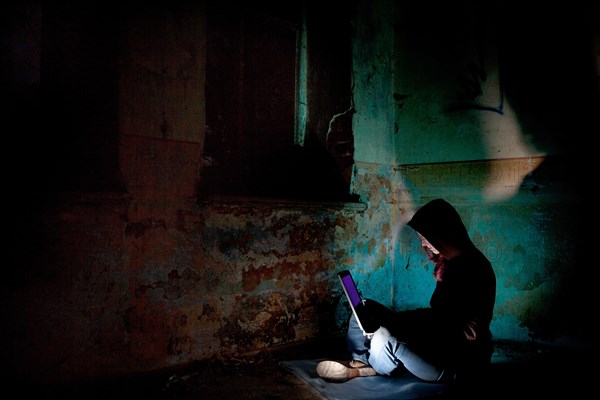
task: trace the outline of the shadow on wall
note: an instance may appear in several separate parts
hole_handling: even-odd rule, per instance
[[[595,66],[594,39],[598,34],[598,5],[555,7],[545,5],[543,10],[524,10],[508,2],[502,13],[505,28],[500,39],[500,78],[503,85],[506,102],[512,109],[525,139],[552,155],[557,155],[559,160],[547,159],[535,172],[536,184],[554,185],[564,199],[559,199],[554,212],[549,211],[547,231],[552,239],[544,247],[549,254],[556,252],[556,242],[574,248],[573,265],[564,265],[565,261],[559,256],[547,260],[544,269],[549,276],[558,272],[562,276],[550,294],[538,300],[542,303],[541,310],[552,310],[553,319],[562,321],[559,330],[573,331],[587,338],[593,330],[590,324],[590,294],[597,279],[596,267],[590,270],[588,256],[592,247],[587,225],[590,215],[590,171],[594,170],[592,147],[589,142],[590,132],[599,132],[598,111],[600,107],[600,93],[598,85],[598,65]],[[546,326],[549,315],[523,315],[524,323],[534,334],[547,332]]]
[[[592,21],[588,10],[584,7],[574,9],[569,7],[552,10],[546,9],[542,19],[539,12],[529,12],[507,8],[503,10],[504,27],[511,27],[503,31],[500,40],[500,72],[506,98],[514,110],[525,135],[530,136],[533,143],[551,153],[576,155],[585,150],[589,128],[598,124],[596,115],[599,103],[597,76],[594,65]]]

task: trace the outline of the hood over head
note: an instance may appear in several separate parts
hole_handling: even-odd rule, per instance
[[[424,237],[445,257],[449,259],[473,246],[473,244],[459,214],[451,204],[442,199],[436,199],[427,203],[417,210],[411,219],[407,224]]]

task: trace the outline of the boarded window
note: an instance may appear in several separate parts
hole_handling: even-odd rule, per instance
[[[324,100],[321,91],[310,89],[315,79],[322,79],[322,88],[326,89],[330,79],[344,79],[343,96],[333,90],[325,94],[325,98],[335,98],[342,107],[349,107],[350,75],[341,72],[349,70],[349,61],[343,59],[336,72],[323,70],[329,68],[317,54],[306,54],[311,50],[299,44],[304,25],[303,10],[297,5],[283,5],[279,8],[209,7],[207,11],[206,78],[206,131],[200,192],[200,198],[215,196],[250,196],[320,200],[349,200],[349,186],[323,140],[327,134],[327,122],[314,117],[312,134],[310,122],[297,117],[301,104],[299,87],[304,87],[315,95],[316,101],[309,105],[312,114],[330,118],[337,112],[331,101]],[[310,59],[306,74],[299,73],[301,56]],[[307,138],[298,144],[298,129],[306,130],[309,126]],[[300,126],[294,123],[302,119],[308,125]],[[336,53],[331,49],[326,49],[327,53]]]

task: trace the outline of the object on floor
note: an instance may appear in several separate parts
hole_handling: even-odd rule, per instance
[[[293,373],[321,397],[325,400],[398,400],[431,399],[443,398],[448,390],[448,384],[425,383],[407,372],[390,377],[386,376],[375,376],[355,378],[345,382],[329,382],[316,375],[316,365],[324,359],[311,359],[307,360],[293,360],[281,361],[280,365]]]

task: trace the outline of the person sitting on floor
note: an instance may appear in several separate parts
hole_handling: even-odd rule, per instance
[[[435,265],[433,273],[436,283],[430,301],[430,307],[396,312],[373,300],[367,298],[358,317],[368,317],[367,324],[375,324],[375,332],[371,338],[364,335],[353,314],[350,318],[346,337],[351,360],[347,361],[324,360],[317,364],[316,371],[319,376],[327,380],[341,382],[361,376],[390,375],[400,370],[407,370],[422,381],[439,383],[463,380],[482,372],[490,364],[493,351],[492,335],[490,329],[496,294],[496,277],[490,262],[471,240],[458,212],[451,204],[441,198],[429,202],[420,208],[408,223],[416,232],[428,257]]]

